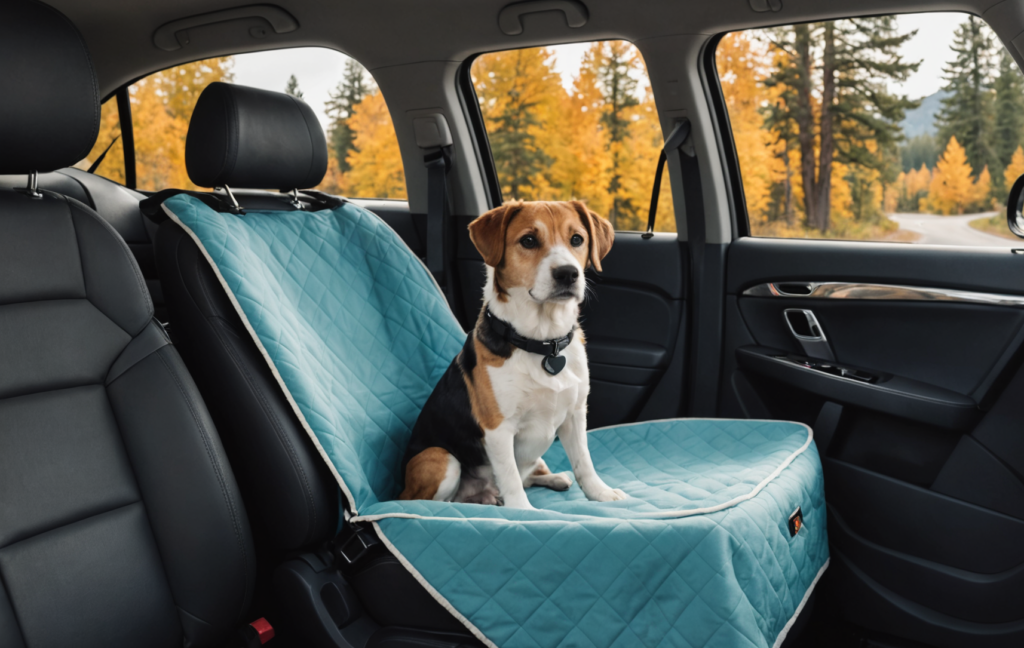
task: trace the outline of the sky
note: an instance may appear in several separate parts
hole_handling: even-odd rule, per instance
[[[290,75],[295,74],[305,99],[315,111],[326,130],[328,122],[324,109],[325,102],[342,77],[346,56],[337,51],[320,48],[299,48],[239,55],[235,56],[234,74],[236,83],[272,90],[283,91]],[[904,14],[897,19],[901,31],[918,29],[916,36],[903,45],[902,52],[908,61],[922,60],[920,68],[901,88],[912,100],[935,93],[943,85],[942,67],[952,54],[949,49],[956,26],[964,20],[964,14],[957,13]],[[565,87],[569,89],[589,43],[555,46],[555,69],[561,76]]]

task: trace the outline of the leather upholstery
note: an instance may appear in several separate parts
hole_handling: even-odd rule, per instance
[[[185,360],[209,406],[247,501],[258,536],[276,553],[314,547],[332,538],[337,528],[339,499],[336,482],[303,429],[213,272],[190,237],[172,221],[165,221],[156,234],[157,260],[164,283],[173,328]]]
[[[98,134],[100,115],[98,87],[93,66],[83,40],[69,20],[47,5],[30,0],[4,0],[0,5],[0,95],[0,174],[46,172],[73,165],[88,154]]]
[[[323,179],[327,166],[327,148],[325,135],[312,109],[301,100],[286,94],[216,82],[204,89],[193,112],[186,141],[186,164],[190,179],[198,186],[211,187],[227,185],[232,187],[287,190],[313,188]]]
[[[237,487],[210,418],[185,367],[158,323],[138,264],[115,228],[78,200],[48,191],[35,198],[0,186],[0,647],[194,647],[223,645],[247,612],[252,594],[255,566],[251,536]],[[64,17],[40,3],[7,0],[0,7],[0,172],[45,171],[75,162],[86,154],[95,139],[99,108],[93,71],[80,38]],[[65,175],[55,182],[75,196],[76,185]]]
[[[111,226],[79,202],[47,191],[43,200],[0,189],[0,502],[0,646],[218,645],[237,626],[248,607],[254,576],[254,551],[240,496],[209,416],[181,360],[152,316],[153,309],[133,257]]]

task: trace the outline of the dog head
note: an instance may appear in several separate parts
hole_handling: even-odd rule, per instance
[[[614,231],[609,221],[591,211],[581,202],[516,202],[507,203],[480,216],[469,225],[470,238],[488,266],[493,269],[493,288],[499,301],[506,301],[510,298],[527,298],[537,303],[570,302],[578,304],[583,300],[585,288],[583,272],[589,266],[601,271],[601,261],[612,248]]]

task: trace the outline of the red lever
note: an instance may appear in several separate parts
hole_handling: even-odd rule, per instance
[[[275,632],[272,626],[266,619],[262,617],[249,624],[257,633],[261,645],[265,644],[275,637]]]

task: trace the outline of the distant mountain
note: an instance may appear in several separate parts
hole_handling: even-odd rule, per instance
[[[934,123],[936,114],[941,108],[941,101],[949,94],[945,91],[941,90],[924,98],[918,108],[907,111],[902,126],[905,135],[907,139],[926,134],[936,135],[937,129]]]

